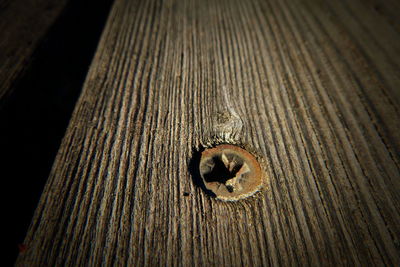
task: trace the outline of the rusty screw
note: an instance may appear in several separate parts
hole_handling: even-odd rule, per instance
[[[218,199],[232,201],[242,199],[252,195],[260,189],[263,183],[262,172],[260,165],[254,156],[245,150],[237,146],[224,144],[206,150],[202,152],[199,167],[201,176],[206,188],[214,193]]]

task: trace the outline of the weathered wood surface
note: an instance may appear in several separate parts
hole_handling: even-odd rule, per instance
[[[67,0],[0,0],[0,92],[0,101],[10,93],[14,83],[19,77],[27,65],[30,61],[35,49],[42,40],[46,33],[65,7]]]
[[[177,266],[346,265],[399,265],[400,228],[399,121],[399,24],[392,12],[399,6],[395,0],[379,6],[370,1],[302,1],[298,0],[242,1],[139,1],[117,0],[114,5],[97,52],[25,242],[27,250],[18,257],[17,266],[93,265]],[[196,149],[210,140],[241,142],[258,151],[266,160],[267,188],[253,198],[238,202],[221,202],[208,197],[193,181],[191,160]]]

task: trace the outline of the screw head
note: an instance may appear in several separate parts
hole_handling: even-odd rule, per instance
[[[201,154],[200,164],[199,168],[202,179],[206,188],[215,194],[217,199],[232,201],[242,199],[252,195],[260,189],[263,183],[262,171],[260,165],[254,156],[245,150],[237,146],[225,144],[204,150]]]

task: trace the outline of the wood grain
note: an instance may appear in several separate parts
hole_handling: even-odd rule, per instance
[[[378,11],[370,1],[304,1],[296,0],[210,1],[139,1],[117,0],[113,7],[82,92],[25,241],[28,249],[18,257],[17,266],[99,265],[158,266],[283,266],[400,265],[400,231],[399,114],[399,40],[398,21],[393,22],[394,17]],[[221,202],[207,196],[195,182],[195,150],[214,142],[241,143],[258,152],[265,160],[267,188],[252,198],[237,202]],[[395,8],[398,3],[391,1],[384,10]]]
[[[1,0],[0,3],[0,86],[0,100],[4,100],[4,97],[10,94],[14,84],[23,72],[30,61],[33,54],[38,45],[43,39],[48,30],[65,7],[67,0],[53,1],[55,0]]]

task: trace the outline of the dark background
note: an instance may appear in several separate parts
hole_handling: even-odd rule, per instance
[[[12,94],[0,104],[0,145],[2,154],[1,175],[1,188],[5,206],[4,219],[6,226],[3,241],[6,248],[4,252],[6,265],[13,265],[20,250],[24,249],[23,241],[48,176],[61,141],[67,126],[76,101],[79,95],[113,1],[109,0],[88,1],[70,0],[66,7],[41,42],[26,70],[12,89]]]

